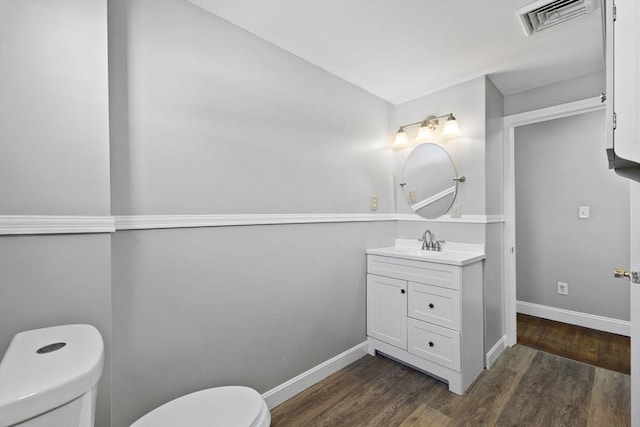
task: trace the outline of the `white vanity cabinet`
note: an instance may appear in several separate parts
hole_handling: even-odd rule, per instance
[[[379,352],[448,382],[450,391],[461,395],[484,369],[483,272],[482,254],[469,257],[460,256],[456,257],[436,254],[423,261],[420,256],[403,257],[390,251],[391,247],[367,251],[367,331],[370,355]]]

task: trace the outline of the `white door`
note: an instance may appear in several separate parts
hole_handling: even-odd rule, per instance
[[[615,0],[606,0],[605,7],[607,89],[607,133],[607,151],[611,166],[616,166],[616,173],[631,178],[630,201],[630,259],[629,272],[640,272],[640,182],[640,147],[640,27],[640,7],[637,0]],[[633,427],[640,427],[640,282],[632,276],[630,286],[631,354],[631,423]],[[617,158],[623,159],[620,163],[616,164]]]

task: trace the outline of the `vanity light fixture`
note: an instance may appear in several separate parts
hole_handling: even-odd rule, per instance
[[[460,131],[458,123],[452,112],[441,116],[429,116],[421,121],[404,125],[400,127],[395,137],[393,148],[401,148],[409,145],[405,128],[413,126],[420,125],[417,136],[415,140],[418,143],[430,142],[434,140],[434,134],[437,129],[441,119],[446,118],[441,135],[443,137],[451,137],[460,135]]]
[[[430,121],[423,121],[421,124],[416,137],[416,142],[420,142],[420,143],[433,141],[434,138],[433,133],[436,129],[437,123],[432,120]]]
[[[453,114],[449,114],[448,118],[443,127],[442,136],[447,137],[457,136],[460,135],[460,131],[458,123]]]
[[[400,127],[395,137],[394,143],[394,147],[401,148],[399,147],[404,147],[408,146],[408,139],[407,135],[404,131],[403,127]]]

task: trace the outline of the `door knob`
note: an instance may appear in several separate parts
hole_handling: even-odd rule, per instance
[[[640,278],[638,274],[638,272],[629,271],[622,269],[617,268],[615,269],[614,270],[614,277],[617,278],[625,278],[623,277],[629,278],[632,282],[633,283],[640,283]]]
[[[614,277],[617,278],[630,277],[630,272],[622,269],[617,268],[615,269],[614,270]]]

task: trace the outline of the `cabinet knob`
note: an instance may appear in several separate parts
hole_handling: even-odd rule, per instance
[[[429,303],[428,307],[431,309],[435,308],[434,307],[434,304],[433,303]]]
[[[428,345],[430,346],[428,347],[433,347],[434,345],[435,344],[431,341],[429,341]]]
[[[406,291],[403,289],[401,289],[401,293],[404,294],[405,294]]]

